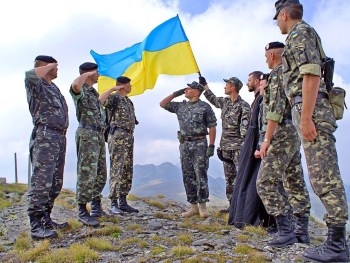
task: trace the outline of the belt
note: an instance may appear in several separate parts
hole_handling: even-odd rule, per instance
[[[298,96],[294,96],[290,101],[291,107],[295,106],[295,104],[303,103],[302,102],[302,96],[300,95]],[[323,92],[319,92],[317,95],[317,99],[324,99],[322,98],[328,99],[328,94]]]
[[[293,123],[292,119],[283,119],[281,123],[282,124],[293,124]]]
[[[182,136],[182,139],[185,141],[192,141],[206,139],[206,135],[200,135],[198,136]]]
[[[38,126],[37,124],[37,129],[39,129],[45,132],[48,132],[62,135],[66,135],[67,129],[63,129],[51,127],[46,125],[39,124]]]
[[[88,129],[99,132],[103,132],[104,130],[104,128],[102,127],[97,126],[83,123],[79,123],[79,128],[83,128]]]

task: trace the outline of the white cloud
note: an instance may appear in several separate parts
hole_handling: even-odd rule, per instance
[[[88,52],[92,49],[99,53],[108,53],[123,49],[143,40],[154,27],[178,13],[190,42],[201,72],[207,79],[211,88],[217,95],[224,96],[222,79],[233,76],[239,77],[245,84],[249,73],[254,70],[268,71],[265,61],[264,48],[268,42],[285,40],[272,18],[274,11],[274,4],[268,0],[213,1],[204,13],[192,16],[177,9],[177,1],[143,0],[113,1],[71,1],[65,0],[51,3],[41,0],[27,1],[9,1],[7,10],[0,18],[2,34],[7,36],[0,41],[0,77],[3,91],[0,100],[0,120],[2,127],[0,131],[1,148],[0,155],[0,176],[4,176],[13,182],[14,174],[14,152],[17,152],[20,180],[26,183],[27,173],[27,155],[29,138],[32,128],[31,118],[28,109],[24,86],[24,71],[30,69],[36,54],[50,54],[59,61],[59,76],[54,82],[59,86],[67,101],[69,107],[70,121],[68,136],[65,181],[70,184],[74,181],[76,160],[74,135],[77,124],[74,105],[68,91],[70,84],[77,75],[79,63],[93,59]],[[159,163],[167,161],[175,163],[179,161],[178,145],[176,137],[178,126],[176,116],[158,107],[160,100],[175,90],[185,87],[186,83],[197,79],[197,74],[185,76],[161,76],[154,89],[132,98],[135,104],[137,116],[140,122],[135,133],[135,163]],[[311,17],[310,24],[315,27],[321,36],[327,54],[336,58],[336,70],[335,83],[345,87],[349,95],[350,78],[346,75],[349,71],[350,40],[345,36],[350,23],[350,8],[347,1],[323,1],[308,2],[305,11],[307,17]],[[346,112],[343,120],[339,122],[339,127],[336,133],[340,165],[343,174],[350,169],[350,164],[344,159],[349,155],[348,140],[350,114]],[[218,132],[215,145],[219,145],[221,126],[220,111],[215,109],[218,122]],[[250,103],[253,97],[244,86],[240,95]],[[350,178],[344,177],[345,181],[350,184]],[[350,98],[348,94],[347,103],[350,106]]]

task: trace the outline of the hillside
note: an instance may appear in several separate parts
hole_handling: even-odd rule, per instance
[[[41,262],[45,263],[70,262],[190,262],[300,262],[300,253],[306,248],[299,243],[284,249],[275,250],[266,246],[267,236],[266,231],[260,228],[250,227],[240,230],[226,224],[228,215],[221,215],[216,212],[221,207],[209,206],[211,216],[206,219],[196,217],[189,219],[184,219],[179,216],[186,209],[186,205],[168,198],[161,194],[145,197],[129,195],[129,202],[141,211],[137,214],[128,214],[116,217],[106,217],[101,219],[101,227],[96,229],[83,226],[77,219],[77,210],[74,200],[74,192],[63,190],[53,209],[53,218],[60,222],[69,221],[70,227],[64,230],[60,230],[57,238],[45,241],[32,241],[29,236],[29,223],[26,214],[25,193],[26,185],[0,185],[0,256],[1,262]],[[318,244],[323,240],[325,233],[324,225],[312,221],[310,229],[312,244]],[[103,201],[103,208],[108,208],[109,202],[105,197]]]

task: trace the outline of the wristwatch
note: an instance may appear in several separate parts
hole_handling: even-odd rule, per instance
[[[264,138],[263,142],[265,142],[269,143],[271,141],[269,139],[265,138]]]

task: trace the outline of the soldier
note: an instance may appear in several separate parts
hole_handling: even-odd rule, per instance
[[[303,7],[298,0],[279,0],[275,3],[276,13],[275,18],[282,34],[287,34],[284,52],[282,56],[283,86],[292,108],[292,117],[303,146],[310,180],[313,190],[325,206],[326,212],[324,219],[327,223],[328,231],[327,240],[323,245],[305,250],[302,256],[307,260],[312,260],[322,262],[349,262],[349,250],[346,241],[346,224],[348,217],[348,209],[346,196],[343,183],[339,169],[335,144],[335,138],[333,134],[337,127],[335,118],[328,97],[328,93],[321,72],[321,52],[323,51],[320,38],[314,29],[302,20],[303,14]]]
[[[243,85],[243,84],[237,77],[232,77],[224,80],[226,84],[224,90],[227,97],[216,97],[212,91],[210,90],[204,77],[199,77],[200,84],[204,86],[205,91],[204,94],[207,100],[216,107],[221,109],[222,129],[222,133],[220,143],[220,149],[218,149],[218,155],[223,163],[226,182],[226,196],[230,204],[237,173],[240,156],[240,151],[248,128],[250,108],[249,104],[239,96],[239,92]],[[229,213],[229,208],[220,210],[221,213]]]
[[[180,130],[178,134],[181,164],[183,176],[183,180],[188,202],[191,204],[191,208],[181,216],[185,217],[190,217],[198,214],[203,218],[210,216],[206,208],[206,204],[209,200],[209,193],[207,172],[209,165],[209,157],[214,156],[216,129],[216,118],[214,113],[209,104],[198,99],[205,88],[194,80],[187,88],[181,89],[166,97],[160,102],[160,106],[168,111],[177,115],[179,122]],[[174,98],[182,95],[183,93],[189,101],[177,102],[171,102]],[[208,128],[209,130],[209,147],[207,140]]]
[[[64,228],[68,226],[67,222],[60,224],[53,221],[50,216],[55,200],[58,196],[62,188],[66,148],[66,131],[68,127],[68,108],[65,99],[56,85],[52,82],[57,76],[57,62],[52,56],[40,55],[35,58],[34,69],[25,72],[25,85],[30,112],[32,116],[34,127],[30,140],[29,148],[32,165],[32,173],[28,196],[28,214],[30,221],[32,238],[37,239],[51,238],[57,236],[57,232],[52,229],[56,228]]]
[[[300,146],[300,140],[296,130],[292,122],[291,109],[282,86],[282,63],[281,56],[284,48],[284,44],[279,42],[271,42],[265,48],[266,63],[272,71],[269,75],[267,84],[264,91],[264,99],[263,122],[265,127],[264,138],[260,148],[260,153],[262,160],[257,180],[257,191],[268,213],[276,218],[278,231],[268,243],[271,246],[282,247],[292,244],[296,242],[310,244],[308,232],[308,219],[310,212],[310,203],[309,196],[304,179],[301,161]],[[294,231],[291,223],[290,212],[290,205],[292,206],[292,210],[295,217],[296,227]],[[282,180],[284,188],[282,194],[281,191]]]
[[[100,100],[106,108],[109,116],[112,116],[110,125],[110,132],[108,136],[108,146],[110,157],[110,193],[111,205],[110,212],[116,215],[123,214],[123,212],[133,213],[134,212],[138,214],[139,210],[132,207],[128,204],[126,198],[131,190],[133,175],[134,128],[137,123],[133,102],[126,96],[131,90],[130,78],[123,76],[121,76],[116,79],[116,86],[113,87],[100,95]]]
[[[79,70],[80,76],[75,79],[72,84],[70,90],[76,109],[76,114],[79,124],[76,134],[77,159],[77,177],[76,198],[78,205],[79,213],[78,218],[84,225],[96,227],[100,225],[96,218],[107,214],[102,210],[101,203],[101,193],[105,185],[107,176],[106,163],[106,156],[104,136],[105,114],[99,99],[99,94],[92,86],[97,83],[98,76],[97,69],[97,64],[89,62],[85,62],[79,66]],[[89,216],[86,208],[86,204],[91,201],[91,212]]]

